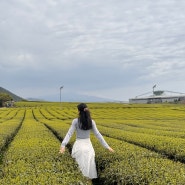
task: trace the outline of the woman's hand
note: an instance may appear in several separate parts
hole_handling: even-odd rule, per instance
[[[65,151],[65,147],[61,147],[59,151],[59,153],[63,154]]]
[[[111,152],[114,152],[114,150],[110,147],[107,149]]]

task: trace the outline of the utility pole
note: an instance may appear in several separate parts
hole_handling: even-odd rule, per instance
[[[61,91],[63,88],[63,86],[61,86],[60,89],[60,108],[62,108],[61,97]]]
[[[153,96],[154,94],[154,88],[156,88],[156,83],[153,87]]]

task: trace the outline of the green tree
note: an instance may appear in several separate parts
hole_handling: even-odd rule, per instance
[[[13,100],[12,99],[12,97],[8,94],[4,93],[0,93],[0,107],[3,107],[5,102]]]

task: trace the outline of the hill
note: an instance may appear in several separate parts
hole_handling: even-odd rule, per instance
[[[5,89],[1,87],[0,88],[0,93],[4,93],[8,94],[12,97],[14,101],[20,101],[24,100],[24,99],[20,97]]]

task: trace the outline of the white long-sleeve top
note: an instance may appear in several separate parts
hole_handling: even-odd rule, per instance
[[[68,143],[74,132],[76,131],[76,139],[83,139],[90,138],[90,131],[93,130],[92,131],[97,138],[103,146],[103,147],[108,148],[109,146],[99,131],[96,126],[96,124],[94,120],[92,120],[92,128],[93,129],[87,130],[83,130],[79,128],[78,123],[78,118],[75,118],[72,122],[72,123],[68,131],[61,144],[61,147],[65,147]]]

